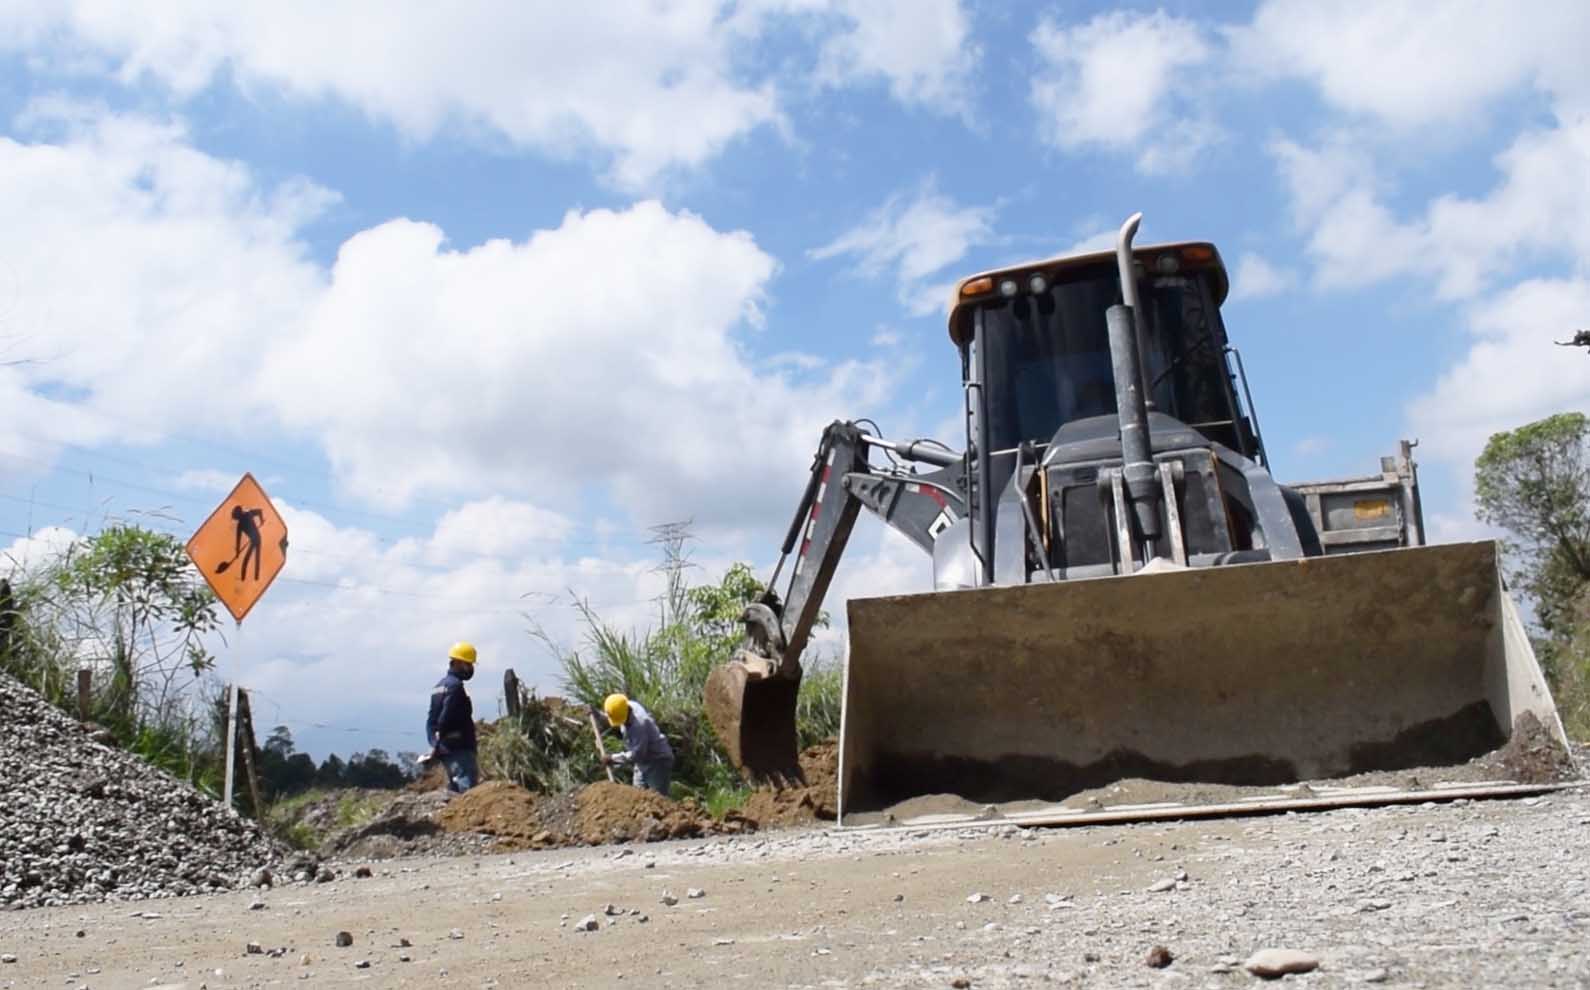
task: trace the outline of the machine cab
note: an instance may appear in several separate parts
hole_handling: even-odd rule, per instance
[[[1091,484],[1100,466],[1123,463],[1117,380],[1107,313],[1124,302],[1118,252],[1099,252],[1015,266],[966,279],[955,288],[948,328],[961,353],[966,394],[971,515],[967,539],[984,581],[1022,581],[1033,571],[1020,531],[1041,531],[1051,558],[1068,566],[1131,569],[1122,551],[1106,541],[1092,548],[1079,538],[1060,541],[1050,533],[1051,523],[1076,535],[1083,530],[1067,524],[1101,514],[1115,521],[1118,511],[1097,505]],[[1197,461],[1200,473],[1214,472],[1217,451],[1262,471],[1265,456],[1240,374],[1240,360],[1229,346],[1219,307],[1228,293],[1227,275],[1213,245],[1196,241],[1131,250],[1137,300],[1129,334],[1133,338],[1154,446],[1212,448]],[[1188,541],[1198,550],[1249,549],[1258,525],[1239,508],[1216,512]],[[1057,504],[1031,490],[1032,470],[1057,460],[1085,466],[1065,476],[1083,487],[1072,490],[1050,465],[1041,471]],[[1020,513],[995,512],[995,501],[1038,499]],[[1217,490],[1213,476],[1189,482],[1196,492]],[[996,534],[996,515],[1013,529],[1008,538]],[[1201,510],[1207,499],[1199,496],[1192,507]]]
[[[1024,441],[1041,450],[1065,425],[1095,417],[1115,417],[1117,408],[1105,313],[1122,300],[1115,254],[1103,252],[1015,267],[970,278],[958,285],[950,316],[950,336],[962,352],[964,378],[974,391],[971,401],[974,444],[986,428],[986,448],[995,460],[1008,456]],[[1262,443],[1238,393],[1240,379],[1229,362],[1230,347],[1219,310],[1228,290],[1227,276],[1213,244],[1195,243],[1144,248],[1134,252],[1139,273],[1142,322],[1139,344],[1149,408],[1187,424],[1210,440],[1263,463]]]

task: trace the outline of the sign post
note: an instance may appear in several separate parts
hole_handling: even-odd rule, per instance
[[[187,542],[186,553],[239,626],[284,566],[288,544],[286,524],[252,474],[247,473]],[[227,742],[223,797],[228,808],[232,805],[239,690],[235,681],[228,688]]]

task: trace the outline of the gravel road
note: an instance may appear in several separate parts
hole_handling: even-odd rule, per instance
[[[889,832],[807,831],[645,846],[378,863],[366,880],[344,865],[334,883],[150,902],[0,912],[0,960],[0,987],[189,988],[300,986],[563,986],[1028,987],[1041,985],[1234,987],[1260,984],[1241,965],[1256,949],[1293,948],[1318,959],[1317,971],[1285,980],[1313,987],[1590,986],[1590,791],[1576,789],[1540,798],[1172,824],[1043,831]]]

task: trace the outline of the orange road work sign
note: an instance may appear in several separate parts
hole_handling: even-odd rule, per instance
[[[288,541],[285,523],[253,476],[246,473],[228,496],[203,523],[186,544],[187,553],[223,605],[239,623],[259,599],[285,564]]]

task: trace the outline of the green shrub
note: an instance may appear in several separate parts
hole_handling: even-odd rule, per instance
[[[558,658],[568,698],[586,706],[599,705],[608,694],[621,693],[640,702],[656,719],[675,752],[673,796],[694,798],[721,813],[744,802],[746,791],[706,719],[703,694],[711,668],[727,660],[741,640],[739,613],[764,592],[745,564],[734,564],[715,584],[687,587],[681,539],[667,544],[667,588],[659,603],[658,622],[649,630],[623,630],[609,623],[585,602],[576,602],[583,630],[579,645],[567,649],[537,627],[532,633]],[[809,655],[797,709],[798,740],[803,747],[838,734],[842,674],[837,663]]]

